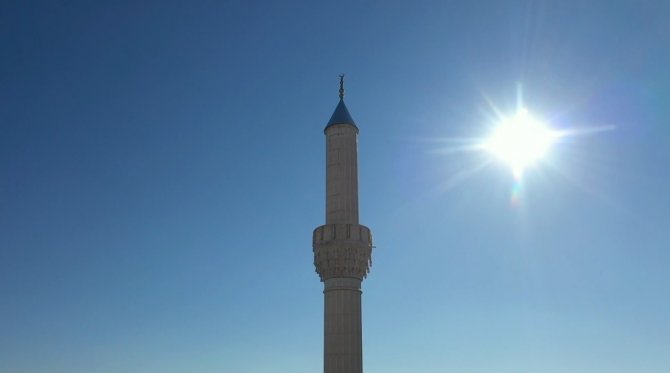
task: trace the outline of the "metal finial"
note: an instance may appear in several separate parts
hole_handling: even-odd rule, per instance
[[[340,74],[339,76],[340,80],[340,84],[339,95],[340,99],[343,99],[344,95],[344,74]]]

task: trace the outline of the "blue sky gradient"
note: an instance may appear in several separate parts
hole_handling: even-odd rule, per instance
[[[338,74],[346,72],[346,104],[360,129],[359,156],[361,221],[376,235],[372,271],[363,285],[364,363],[366,372],[663,373],[670,371],[670,196],[670,46],[669,1],[602,1],[257,2],[231,1],[8,2],[0,13],[0,260],[0,371],[21,373],[156,372],[306,373],[322,371],[322,286],[312,264],[311,231],[324,222],[325,169],[323,129],[337,103]],[[481,153],[457,150],[459,139],[479,138],[490,130],[495,111],[514,113],[518,83],[529,111],[560,129],[589,129],[607,126],[614,130],[567,138],[557,144],[546,161],[526,173],[518,204],[509,204],[513,178],[505,167]]]

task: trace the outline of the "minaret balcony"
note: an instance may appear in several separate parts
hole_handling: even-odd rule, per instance
[[[369,272],[371,263],[372,237],[370,229],[362,225],[356,224],[327,224],[314,229],[313,238],[314,264],[322,281],[336,277],[352,277],[362,280]]]

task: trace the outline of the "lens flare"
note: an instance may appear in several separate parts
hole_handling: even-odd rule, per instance
[[[522,186],[521,180],[517,179],[514,183],[512,187],[511,197],[510,202],[512,206],[517,206],[521,198]]]

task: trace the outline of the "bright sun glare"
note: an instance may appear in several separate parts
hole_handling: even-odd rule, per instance
[[[524,171],[547,154],[551,146],[559,136],[558,132],[554,131],[543,123],[533,118],[525,109],[521,109],[512,117],[503,120],[482,143],[483,148],[503,161],[511,168],[515,178],[520,179]]]

